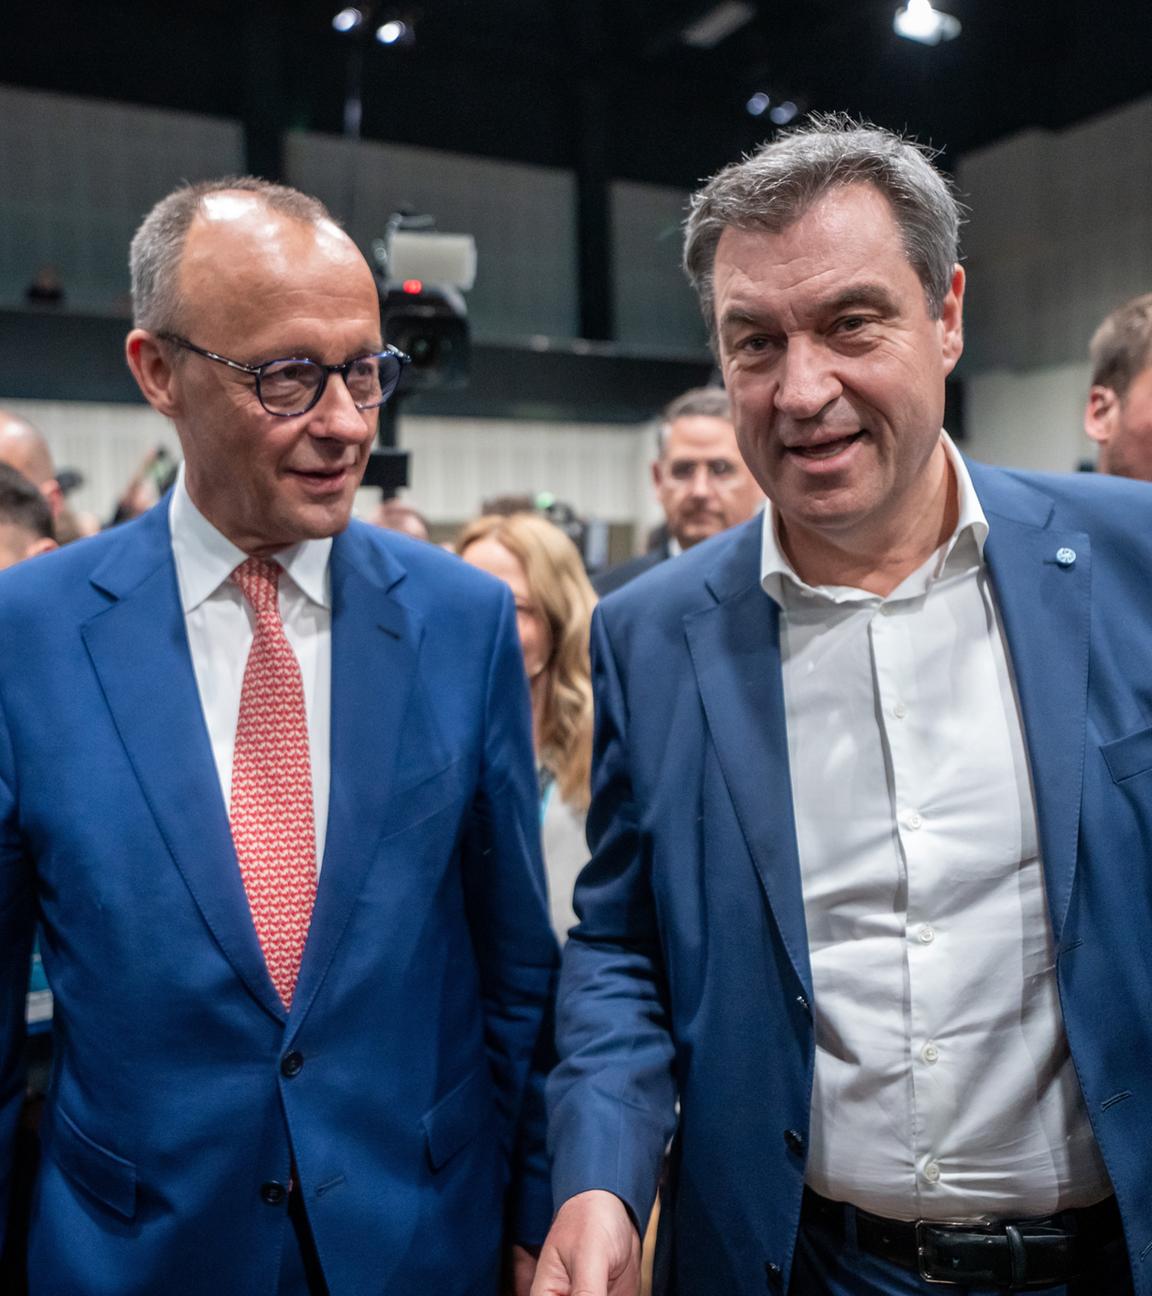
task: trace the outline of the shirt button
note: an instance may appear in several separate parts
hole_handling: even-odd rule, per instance
[[[925,944],[929,944],[933,942],[936,934],[933,928],[929,924],[924,924],[918,930],[917,934],[919,941]]]
[[[898,719],[903,719],[907,714],[907,706],[902,702],[897,702],[893,708],[893,714]]]
[[[926,1180],[931,1183],[935,1184],[941,1179],[941,1170],[938,1164],[934,1161],[930,1161],[925,1165],[923,1173]]]
[[[931,1064],[938,1061],[940,1054],[938,1046],[932,1042],[928,1042],[923,1047],[921,1051],[921,1056],[924,1062]]]
[[[883,615],[888,616],[895,615],[897,608],[897,604],[890,602],[885,602],[881,604],[880,610]]]
[[[910,811],[905,818],[905,823],[908,828],[912,830],[917,830],[922,826],[923,822],[921,814],[917,811]]]

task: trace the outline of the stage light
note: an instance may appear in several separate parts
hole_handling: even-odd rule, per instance
[[[778,126],[786,126],[794,120],[799,112],[798,105],[789,99],[770,109],[769,116],[771,121]]]
[[[347,7],[338,12],[332,19],[332,26],[337,32],[346,33],[357,30],[364,23],[364,14],[359,8]]]
[[[400,20],[389,20],[376,29],[376,38],[381,44],[392,45],[411,37],[411,30],[407,23]]]
[[[899,35],[907,39],[932,46],[956,37],[961,29],[961,23],[953,16],[933,9],[930,0],[907,0],[906,6],[895,13],[893,20],[893,29]]]
[[[681,38],[685,44],[698,49],[711,49],[751,21],[756,15],[756,8],[745,0],[723,0],[698,19],[684,27],[681,32]]]
[[[771,102],[770,96],[763,92],[755,92],[748,100],[745,107],[748,114],[755,117],[759,117],[768,109]]]

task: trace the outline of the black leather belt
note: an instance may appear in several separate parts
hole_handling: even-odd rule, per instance
[[[1102,1247],[1122,1237],[1122,1225],[1114,1196],[1092,1206],[1040,1218],[1009,1220],[984,1219],[949,1222],[928,1220],[908,1221],[891,1220],[827,1199],[805,1188],[801,1222],[822,1224],[843,1233],[850,1212],[854,1214],[857,1245],[863,1251],[917,1272],[925,1282],[999,1287],[1010,1291],[1039,1289],[1089,1276]]]

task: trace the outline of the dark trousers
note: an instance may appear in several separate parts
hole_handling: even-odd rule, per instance
[[[328,1296],[328,1288],[324,1278],[310,1227],[299,1191],[292,1191],[289,1195],[288,1213],[289,1227],[286,1234],[277,1296]]]
[[[924,1282],[914,1271],[859,1250],[856,1242],[853,1212],[846,1210],[843,1229],[815,1221],[805,1221],[799,1233],[788,1296],[996,1296],[1005,1289]],[[1076,1281],[1035,1291],[1031,1296],[1133,1296],[1133,1283],[1126,1249],[1122,1237],[1102,1249],[1095,1269]]]

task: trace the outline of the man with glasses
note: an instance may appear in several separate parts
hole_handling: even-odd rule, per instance
[[[748,520],[764,505],[763,493],[742,459],[731,420],[728,398],[723,388],[707,387],[688,390],[671,402],[662,413],[657,434],[657,457],[651,466],[654,489],[665,516],[662,540],[648,552],[601,572],[592,583],[601,597],[619,588],[651,568],[710,537]]]
[[[538,1127],[518,1119],[540,1079],[530,1069],[551,987],[555,957],[536,842],[536,804],[527,699],[511,601],[501,587],[434,548],[349,520],[382,405],[395,389],[406,357],[382,344],[375,281],[364,259],[319,203],[295,191],[248,178],[181,188],[147,216],[132,244],[134,320],[127,360],[149,404],[174,421],[186,459],[172,495],[140,520],[5,577],[0,600],[0,924],[5,1012],[0,1043],[0,1129],[7,1153],[21,1093],[18,1063],[29,942],[38,911],[43,959],[56,1004],[56,1057],[28,1247],[32,1290],[71,1293],[359,1296],[366,1291],[495,1294],[509,1258],[524,1290],[533,1262],[519,1243],[539,1242],[551,1214]]]

